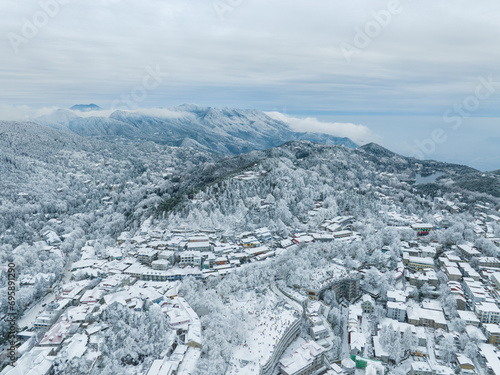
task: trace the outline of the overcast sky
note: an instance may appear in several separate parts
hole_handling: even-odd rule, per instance
[[[361,131],[359,139],[372,140],[403,154],[464,163],[483,170],[500,169],[500,83],[500,2],[496,0],[345,1],[329,0],[302,1],[294,0],[38,0],[2,0],[0,7],[0,116],[6,118],[13,112],[45,107],[67,107],[77,103],[95,103],[106,109],[133,93],[147,93],[133,103],[140,107],[169,107],[184,103],[223,107],[253,108],[285,114],[295,126],[313,127],[342,133],[341,122]]]

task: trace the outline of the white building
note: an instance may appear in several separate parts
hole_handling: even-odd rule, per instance
[[[180,253],[180,266],[189,266],[187,265],[194,266],[198,266],[198,268],[201,264],[202,259],[200,251],[185,251]]]
[[[470,311],[466,311],[458,310],[457,312],[461,320],[464,320],[467,326],[468,325],[478,327],[480,323],[480,321],[474,313],[475,312]]]
[[[41,375],[47,375],[51,373],[53,366],[53,361],[55,357],[49,355],[53,348],[34,347],[33,349],[26,353],[20,358],[17,361],[15,367],[7,366],[0,374],[3,375],[28,375],[32,374]]]
[[[471,302],[472,305],[485,301],[487,294],[483,284],[479,281],[477,281],[471,278],[463,278],[463,289],[466,296]]]
[[[411,364],[410,375],[433,375],[433,371],[429,363],[425,362],[414,362]]]
[[[481,362],[485,363],[485,369],[488,374],[496,375],[500,375],[500,356],[497,349],[493,345],[481,343],[478,345],[479,349],[479,353]]]
[[[401,322],[405,321],[406,317],[406,311],[407,307],[404,303],[400,302],[394,302],[388,301],[387,304],[387,317],[398,321]]]
[[[324,354],[325,349],[315,342],[313,341],[305,344],[294,353],[286,357],[280,361],[282,375],[294,375],[311,374],[323,366]]]
[[[433,246],[424,246],[421,248],[422,252],[422,257],[426,257],[433,258],[436,256],[437,251],[435,247]]]
[[[473,248],[474,247],[469,244],[464,244],[460,245],[457,245],[457,247],[461,254],[464,258],[469,259],[475,256],[480,256],[481,254],[478,250]]]
[[[211,244],[207,241],[203,242],[188,242],[186,246],[187,250],[194,251],[209,251],[213,250]]]
[[[475,312],[479,320],[484,324],[498,324],[500,321],[500,309],[495,303],[487,302],[483,302],[475,305]]]
[[[406,302],[406,296],[403,291],[397,290],[390,290],[388,291],[387,292],[387,299],[388,301],[397,302]]]
[[[499,272],[495,272],[497,273],[492,274],[490,278],[492,283],[494,284],[497,289],[500,289],[500,274]]]
[[[151,264],[153,269],[156,270],[166,270],[170,268],[171,266],[170,261],[166,259],[160,259],[153,261]]]
[[[327,338],[329,335],[329,333],[327,329],[324,325],[316,325],[310,328],[310,333],[314,340],[318,341]]]

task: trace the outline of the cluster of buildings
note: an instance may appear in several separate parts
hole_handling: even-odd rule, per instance
[[[415,240],[401,242],[402,258],[395,272],[393,289],[382,295],[379,289],[362,282],[367,265],[354,259],[348,270],[343,261],[337,259],[316,268],[291,284],[278,283],[254,300],[230,296],[225,301],[226,308],[244,312],[248,318],[244,324],[245,340],[232,351],[227,373],[270,375],[278,370],[285,375],[362,375],[382,375],[399,361],[405,364],[409,375],[451,375],[457,373],[487,375],[500,375],[500,259],[486,255],[472,243],[460,243],[452,247],[426,240],[428,234],[447,226],[447,214],[443,213],[432,223],[424,223],[419,217],[388,211],[383,216],[388,226],[413,230]],[[261,262],[303,244],[337,241],[360,242],[361,236],[353,230],[353,216],[340,216],[324,221],[316,228],[285,238],[277,237],[266,227],[247,232],[224,234],[216,230],[194,231],[184,227],[168,230],[153,228],[148,221],[137,234],[121,233],[118,244],[97,255],[90,242],[83,248],[81,260],[73,263],[71,269],[72,281],[62,286],[55,297],[20,335],[23,339],[18,364],[24,373],[50,374],[56,356],[69,360],[83,356],[99,361],[102,333],[109,328],[97,318],[114,302],[141,312],[146,301],[157,304],[168,317],[169,329],[175,333],[175,344],[147,370],[146,375],[186,375],[194,371],[203,343],[201,321],[192,308],[177,292],[180,284],[188,276],[204,282],[211,277],[223,277],[248,263]],[[341,317],[342,352],[347,355],[330,362],[326,352],[333,347],[334,334],[332,325],[327,319],[330,308],[321,301],[325,293],[332,290],[346,315]],[[486,204],[478,207],[474,233],[499,246],[500,241],[492,235],[492,224],[500,220]],[[387,330],[395,331],[397,340],[409,340],[412,346],[397,353],[384,342]],[[456,349],[451,361],[444,358],[444,343],[451,334]],[[469,358],[461,345],[464,341],[474,342],[478,349],[477,358]],[[438,201],[451,215],[461,210],[457,202]],[[46,243],[59,244],[56,233],[45,232]],[[258,178],[263,174],[253,172],[234,177],[243,180]],[[311,339],[304,341],[300,336],[305,321],[308,325],[307,333]],[[391,187],[384,187],[378,193],[389,201]],[[17,370],[7,367],[0,375],[15,375]],[[316,217],[322,208],[319,202],[309,216]],[[457,320],[463,321],[464,331],[457,332]],[[442,297],[443,283],[447,288],[449,298]]]
[[[356,374],[383,374],[391,371],[413,375],[450,375],[458,373],[488,375],[500,374],[500,261],[498,256],[491,256],[491,247],[500,251],[500,241],[496,236],[494,223],[500,222],[499,216],[491,213],[493,208],[487,204],[478,208],[474,224],[475,238],[484,238],[492,244],[488,255],[472,243],[460,242],[453,246],[427,240],[427,236],[437,230],[450,227],[450,216],[463,210],[459,202],[437,202],[445,208],[441,215],[434,215],[435,224],[422,222],[419,217],[391,212],[383,212],[386,224],[397,229],[410,229],[415,232],[416,238],[410,241],[401,241],[402,258],[395,276],[395,287],[382,298],[378,289],[361,281],[351,298],[347,298],[346,345],[353,362],[338,361],[340,373],[349,373],[351,366]],[[309,301],[321,297],[323,276],[321,272],[316,272],[319,287],[305,289]],[[383,337],[388,328],[395,332],[395,340],[400,342],[395,346],[388,345]],[[465,345],[468,341],[477,346],[477,356],[467,353]],[[362,278],[365,272],[362,265],[357,268]],[[452,337],[453,348],[450,355],[449,341]],[[408,347],[404,347],[405,340],[411,343]],[[315,338],[315,331],[310,331],[310,336]],[[343,273],[339,270],[335,273],[339,276]],[[328,373],[335,372],[331,366]],[[395,355],[396,350],[402,351]]]
[[[15,367],[7,366],[0,374],[5,375],[29,374],[46,375],[52,374],[56,357],[60,366],[67,366],[66,373],[71,373],[71,359],[84,358],[93,366],[98,366],[102,357],[101,348],[104,342],[104,334],[109,327],[100,321],[101,314],[112,305],[117,303],[137,312],[143,311],[146,304],[157,304],[168,318],[170,332],[164,332],[172,336],[171,347],[166,349],[163,357],[155,361],[147,373],[151,375],[167,374],[186,375],[193,371],[202,346],[202,331],[200,319],[186,301],[178,295],[179,280],[190,273],[185,268],[170,281],[159,282],[145,279],[140,272],[135,274],[134,267],[147,267],[141,264],[147,260],[121,255],[98,259],[88,243],[82,250],[82,259],[74,264],[69,271],[73,276],[73,280],[63,285],[54,292],[53,301],[43,305],[41,310],[18,335],[21,344],[18,350],[20,356]]]
[[[131,264],[128,270],[123,270],[125,273],[146,281],[177,281],[189,276],[202,280],[215,276],[223,277],[243,264],[266,260],[294,246],[314,242],[345,241],[360,241],[360,236],[352,230],[353,216],[339,216],[330,220],[325,220],[317,230],[305,233],[296,233],[288,238],[283,238],[273,235],[269,229],[265,227],[256,229],[251,232],[245,232],[225,234],[217,230],[194,231],[186,227],[181,227],[171,230],[163,230],[151,227],[149,221],[145,222],[139,234],[132,236],[126,232],[122,233],[118,239],[118,247],[108,249],[108,259],[130,263],[131,258],[138,261]],[[88,272],[97,273],[89,269],[98,267],[97,261],[93,259],[73,263],[73,268]],[[349,296],[357,293],[355,281],[350,290],[343,284],[338,292]]]
[[[381,342],[380,336],[384,326],[389,326],[397,332],[399,338],[412,337],[412,349],[402,353],[402,360],[409,365],[408,370],[409,375],[464,374],[500,374],[500,263],[498,258],[485,255],[471,243],[463,243],[447,248],[441,244],[423,241],[424,231],[422,225],[411,225],[419,236],[412,242],[402,242],[404,273],[405,277],[397,285],[398,289],[388,291],[386,297],[383,301],[372,293],[363,295],[360,300],[349,306],[348,335],[350,353],[358,359],[357,363],[367,360],[378,360],[385,364],[396,360],[392,354]],[[441,341],[448,336],[453,337],[454,348],[450,358],[445,354]],[[477,357],[468,357],[464,351],[464,342],[471,342],[478,346]],[[385,317],[380,320],[374,316],[375,305],[382,307]],[[465,329],[461,332],[457,332],[457,320],[461,321]],[[485,236],[486,230],[480,234],[497,245],[494,237]],[[370,327],[374,319],[378,321],[376,328]]]
[[[99,253],[94,248],[91,241],[81,249],[81,259],[72,263],[68,273],[71,280],[55,292],[53,301],[44,306],[20,335],[22,342],[18,363],[30,363],[23,358],[34,355],[47,357],[42,361],[32,362],[30,370],[43,375],[51,373],[53,360],[58,357],[67,363],[73,358],[85,356],[99,363],[102,334],[108,327],[98,323],[100,314],[113,303],[118,303],[136,311],[142,311],[145,301],[158,304],[169,319],[170,328],[177,338],[169,354],[153,363],[147,375],[172,374],[187,374],[193,370],[202,345],[200,320],[184,299],[176,295],[179,283],[187,277],[205,281],[212,276],[223,276],[247,263],[265,260],[290,247],[313,241],[356,240],[356,234],[346,227],[352,223],[353,217],[338,217],[324,223],[319,233],[297,233],[292,237],[284,239],[275,236],[266,228],[230,235],[223,235],[217,231],[194,232],[186,228],[179,228],[171,231],[154,229],[146,222],[139,233],[133,236],[123,232],[118,238],[117,245]],[[338,295],[348,300],[355,298],[359,292],[359,275],[347,273],[342,265],[336,265],[294,292],[301,298],[319,299],[321,292],[332,287]],[[267,350],[270,357],[257,361],[261,373],[271,373],[278,366],[283,353],[300,332],[302,321],[296,310],[304,307],[299,304],[297,309],[288,305],[280,307],[281,314],[292,314],[284,326],[278,325],[275,340]],[[315,325],[311,332],[319,342],[331,336],[324,323]],[[54,232],[48,231],[43,236],[50,249],[55,248],[62,242]],[[15,368],[6,367],[1,375],[17,374]],[[242,179],[259,177],[243,175]],[[283,320],[276,315],[275,322]],[[289,299],[292,304],[296,303],[294,299]]]

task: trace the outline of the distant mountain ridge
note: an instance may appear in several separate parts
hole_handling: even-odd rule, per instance
[[[272,118],[260,111],[229,108],[213,108],[187,104],[172,108],[136,111],[127,111],[117,110],[107,117],[103,115],[89,116],[80,115],[77,111],[84,112],[92,111],[94,104],[73,106],[71,110],[60,109],[53,113],[35,119],[36,122],[58,129],[65,128],[79,135],[109,139],[119,139],[131,141],[150,141],[171,146],[190,147],[225,155],[233,155],[275,147],[292,140],[304,140],[331,145],[343,145],[349,148],[356,148],[359,146],[348,138],[331,136],[327,134],[306,132],[295,132],[284,122]]]
[[[449,175],[458,175],[476,173],[480,173],[479,171],[473,168],[463,165],[456,164],[431,160],[422,160],[397,154],[375,143],[369,143],[358,148],[356,152],[363,154],[363,156],[392,172],[399,172],[408,168],[414,170],[418,170],[420,174],[431,174],[437,171],[441,171]]]
[[[102,108],[95,104],[91,103],[92,104],[78,104],[71,107],[70,109],[74,111],[86,112],[102,110]]]
[[[414,175],[417,173],[421,175],[431,175],[437,172],[441,172],[445,173],[442,183],[438,181],[432,183],[422,184],[417,186],[418,190],[428,194],[432,194],[439,190],[443,191],[452,189],[458,187],[470,191],[489,195],[500,198],[500,171],[482,172],[478,170],[464,165],[442,162],[431,160],[420,160],[400,155],[388,150],[381,146],[373,143],[361,146],[355,152],[362,154],[364,158],[373,162],[388,172],[395,173],[401,172],[405,170],[412,170]]]
[[[121,160],[125,154],[137,150],[151,150],[151,162],[158,160],[154,150],[163,147],[157,142],[123,143],[114,141],[120,133],[126,135],[122,138],[132,140],[136,131],[146,126],[155,127],[154,121],[161,123],[161,119],[136,113],[136,118],[124,112],[115,112],[109,117],[93,117],[83,118],[68,110],[59,110],[51,117],[50,126],[32,122],[12,122],[0,121],[0,172],[6,176],[19,175],[9,180],[16,181],[9,189],[17,190],[16,184],[31,175],[37,174],[39,162],[45,164],[50,170],[50,165],[59,163],[60,156],[78,154],[100,155],[104,158],[114,155],[117,160]],[[414,182],[416,174],[431,175],[438,171],[446,174],[432,183],[413,185],[413,188],[424,194],[432,194],[460,189],[500,198],[500,171],[484,172],[466,166],[430,160],[420,160],[399,155],[376,144],[372,143],[354,149],[318,143],[318,138],[311,141],[296,140],[285,141],[278,147],[270,147],[264,150],[258,150],[254,144],[247,142],[248,147],[253,147],[251,152],[239,154],[235,157],[214,152],[205,145],[190,137],[184,137],[180,148],[172,149],[171,152],[191,154],[193,158],[204,159],[208,164],[198,172],[189,172],[190,178],[181,176],[187,185],[180,190],[188,191],[221,178],[235,170],[239,170],[267,157],[282,157],[293,154],[296,160],[331,150],[356,155],[360,164],[371,163],[379,172],[408,175],[408,183]],[[78,134],[77,125],[82,127],[82,132],[91,128],[97,133],[105,136],[86,138]],[[319,141],[328,141],[328,136],[309,132],[309,137],[320,137]],[[232,139],[228,132],[224,133],[220,125],[214,129],[224,135],[223,140]],[[195,119],[203,115],[213,117],[214,113],[203,112],[197,114]],[[181,116],[177,123],[184,121],[188,124],[192,121]],[[295,137],[303,137],[302,133],[295,133]],[[271,132],[268,128],[263,132]]]
[[[268,150],[290,142],[308,141],[329,146],[345,146],[388,173],[399,173],[410,170],[410,180],[415,178],[416,174],[431,175],[438,171],[446,173],[443,177],[444,185],[438,182],[418,185],[418,189],[428,195],[440,189],[448,189],[451,185],[484,194],[500,197],[500,175],[498,171],[483,173],[467,166],[428,160],[420,160],[399,155],[377,144],[370,143],[360,147],[349,139],[318,133],[293,131],[285,122],[275,119],[260,111],[229,108],[212,108],[188,104],[166,109],[155,109],[136,111],[99,111],[91,112],[95,104],[73,106],[78,110],[60,109],[51,114],[36,118],[36,122],[64,132],[85,137],[95,138],[105,141],[118,141],[126,143],[135,143],[154,142],[158,144],[192,149],[210,153],[216,157],[241,155],[254,151]]]

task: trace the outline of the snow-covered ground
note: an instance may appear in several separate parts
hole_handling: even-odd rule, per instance
[[[275,294],[269,290],[266,294],[261,296],[256,299],[249,299],[245,298],[241,299],[231,298],[230,309],[243,311],[247,314],[248,318],[245,325],[240,328],[247,330],[244,334],[246,338],[242,344],[235,348],[231,356],[230,363],[227,374],[257,374],[262,366],[271,358],[275,347],[284,333],[298,317],[296,310],[289,304],[279,300]],[[253,293],[249,293],[247,297],[251,297]]]

